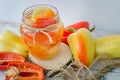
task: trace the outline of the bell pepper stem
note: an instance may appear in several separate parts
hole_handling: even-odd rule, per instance
[[[94,31],[96,26],[95,24],[93,27],[93,28],[90,29],[90,32]]]

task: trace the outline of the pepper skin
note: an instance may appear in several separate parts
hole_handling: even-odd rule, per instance
[[[73,33],[68,36],[68,43],[71,49],[74,59],[76,62],[80,61],[82,63],[87,66],[90,66],[90,63],[91,65],[94,59],[95,48],[94,39],[93,39],[91,34],[89,30],[85,28],[79,28],[81,29],[77,30],[77,32]]]
[[[109,36],[106,36],[98,38],[95,40],[96,47],[96,51],[95,54],[96,52],[96,57],[102,54],[108,54],[110,58],[120,58],[120,35],[113,35]],[[107,57],[102,57],[102,59],[105,59]]]

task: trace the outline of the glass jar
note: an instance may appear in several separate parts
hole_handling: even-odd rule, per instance
[[[20,26],[20,32],[25,42],[28,47],[30,54],[35,57],[39,59],[49,59],[55,57],[58,53],[60,46],[63,33],[63,24],[60,19],[58,12],[58,11],[54,6],[42,4],[40,5],[35,5],[28,8],[24,10],[23,14],[22,23]],[[47,19],[45,19],[38,21],[33,21],[31,18],[35,9],[41,7],[45,7],[49,8],[54,12],[55,16],[51,18]]]

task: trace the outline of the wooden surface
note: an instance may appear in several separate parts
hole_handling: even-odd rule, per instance
[[[72,56],[71,51],[67,45],[63,43],[61,43],[60,49],[58,55],[55,57],[51,59],[45,60],[40,60],[34,57],[30,54],[29,53],[29,58],[32,62],[37,64],[44,68],[44,69],[49,70],[56,69],[68,63],[70,60]]]

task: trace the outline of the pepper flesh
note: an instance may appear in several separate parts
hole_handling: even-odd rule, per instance
[[[70,47],[75,61],[78,62],[79,61],[83,63],[84,65],[89,66],[91,66],[89,65],[93,62],[94,58],[95,47],[94,43],[94,39],[93,39],[91,34],[89,30],[84,28],[80,28],[77,32],[73,33],[68,36],[68,43]]]
[[[7,52],[3,51],[5,52],[0,52],[0,70],[7,70],[8,66],[8,63],[14,62],[18,63],[16,62],[25,62],[25,58],[22,56],[16,53],[11,52]]]
[[[17,62],[12,62],[8,64],[8,71],[6,75],[6,80],[12,80],[10,79],[14,78],[12,79],[17,78],[17,80],[44,80],[44,69],[41,67],[35,64],[27,62],[19,62],[15,63]],[[11,71],[12,74],[10,74]]]

